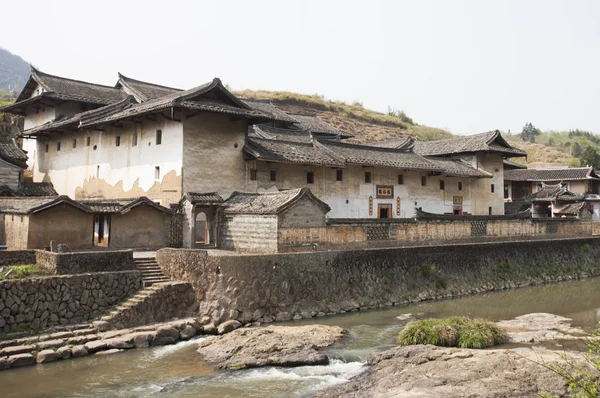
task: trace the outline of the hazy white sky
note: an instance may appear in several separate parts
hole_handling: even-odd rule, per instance
[[[2,31],[0,45],[49,73],[104,84],[115,84],[118,72],[134,78],[182,88],[197,86],[217,76],[234,89],[286,90],[309,94],[319,93],[332,100],[359,101],[369,108],[385,112],[389,106],[404,110],[418,123],[444,128],[458,134],[471,134],[495,129],[519,131],[527,121],[544,130],[577,128],[600,132],[600,120],[597,109],[600,90],[600,2],[596,1],[284,1],[98,1],[0,0]]]

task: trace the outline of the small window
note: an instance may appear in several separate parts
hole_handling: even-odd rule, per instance
[[[314,172],[310,171],[306,173],[306,176],[307,184],[314,184]]]
[[[427,184],[427,178],[426,176],[422,176],[421,179],[421,184],[422,186],[426,186]]]
[[[489,214],[490,215],[492,215],[492,207],[490,207],[488,208]]]
[[[339,169],[337,169],[336,172],[336,181],[343,181],[343,170]]]
[[[275,169],[271,169],[270,172],[270,180],[272,181],[276,181],[277,179],[277,170]]]
[[[491,184],[491,193],[494,193],[495,191],[495,185],[493,184]]]
[[[402,174],[399,174],[397,179],[398,181],[398,185],[403,185],[404,183],[404,179]]]
[[[72,141],[72,148],[75,149],[76,149],[77,145],[77,141],[78,140],[74,139]]]
[[[101,166],[97,165],[96,173],[96,177],[99,178],[100,174],[100,167]]]
[[[46,144],[45,147],[45,151],[46,153],[49,152],[49,144]]]
[[[137,144],[138,138],[137,133],[133,133],[132,138],[132,146],[137,146]]]
[[[440,180],[439,182],[440,190],[444,190],[445,188],[445,182],[444,180]]]
[[[116,136],[115,140],[115,144],[117,147],[120,146],[120,136]]]
[[[463,186],[462,182],[459,181],[458,184],[458,190],[461,191],[463,190]]]
[[[156,166],[155,169],[155,179],[160,179],[160,166]]]
[[[157,130],[156,133],[156,145],[161,145],[162,141],[162,130]]]
[[[61,147],[61,142],[59,142],[61,141],[57,142],[57,151],[60,151]]]
[[[371,172],[365,172],[365,183],[371,183],[372,179],[371,181]]]
[[[91,140],[92,139],[88,136],[87,138],[86,136],[86,146],[90,146]]]
[[[251,169],[250,172],[250,180],[252,181],[256,181],[257,179],[257,170],[255,169]]]

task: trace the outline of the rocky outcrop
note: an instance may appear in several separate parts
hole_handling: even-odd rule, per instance
[[[506,330],[509,342],[520,343],[537,342],[553,340],[577,340],[588,335],[582,329],[570,326],[572,319],[548,313],[533,313],[517,317],[512,320],[500,321],[497,324]]]
[[[316,349],[327,347],[339,341],[344,336],[344,329],[337,327],[318,325],[291,327],[273,326],[254,328],[244,328],[235,330],[225,335],[208,338],[200,342],[198,350],[203,360],[216,365],[216,367],[224,369],[235,369],[252,368],[268,366],[286,366],[323,365],[329,362],[328,357]]]
[[[443,397],[448,398],[471,397],[537,397],[540,391],[562,396],[567,392],[564,381],[552,371],[540,365],[541,362],[550,363],[561,359],[556,353],[545,351],[479,350],[438,347],[429,345],[416,345],[395,348],[387,351],[371,354],[368,359],[368,364],[373,366],[366,374],[346,384],[328,389],[320,393],[318,397]]]

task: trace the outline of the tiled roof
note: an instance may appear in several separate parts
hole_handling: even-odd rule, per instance
[[[331,210],[329,206],[314,196],[308,187],[296,189],[276,192],[260,193],[250,193],[234,192],[223,204],[223,212],[227,214],[277,214],[288,208],[302,198],[307,197],[316,203],[327,212]]]
[[[274,105],[272,103],[270,100],[260,100],[242,99],[243,102],[247,104],[250,108],[254,108],[271,115],[274,120],[282,121],[292,123],[297,123],[298,121],[294,118],[286,113],[282,111]]]
[[[146,197],[141,197],[137,198],[111,199],[82,200],[77,202],[86,207],[91,213],[106,213],[110,214],[115,213],[125,213],[134,208],[142,204],[145,204],[158,210],[165,213],[172,213],[172,210],[162,206],[149,199]]]
[[[591,213],[585,202],[577,202],[575,203],[570,203],[563,206],[555,206],[553,209],[553,213],[555,214],[571,216],[578,216],[583,209],[587,209]]]
[[[119,101],[127,95],[123,91],[117,88],[60,77],[44,73],[32,67],[32,73],[30,79],[16,101],[17,103],[28,98],[32,95],[37,83],[43,87],[46,92],[52,92],[62,95],[66,99],[97,104],[109,104]]]
[[[12,140],[0,141],[0,159],[12,164],[21,168],[27,168],[27,161],[28,157],[26,153],[16,145],[15,141],[11,139]]]
[[[281,163],[303,164],[345,168],[345,162],[325,151],[313,142],[308,143],[288,141],[257,138],[248,138],[243,150],[249,155],[259,160]]]
[[[222,197],[216,192],[201,193],[193,192],[186,192],[183,196],[180,202],[186,200],[193,204],[209,204],[209,205],[222,203],[224,201]]]
[[[496,152],[501,153],[506,156],[526,156],[526,152],[511,146],[505,141],[498,130],[485,133],[462,137],[432,141],[419,141],[415,142],[414,151],[419,154],[432,156],[441,155],[448,155],[464,153],[487,152]]]
[[[290,114],[291,117],[298,121],[297,125],[300,129],[312,131],[310,132],[315,133],[319,133],[333,135],[338,135],[344,138],[348,138],[353,137],[352,135],[344,132],[328,124],[323,121],[315,115]]]
[[[370,145],[378,147],[386,148],[405,149],[413,149],[415,145],[415,141],[410,137],[406,138],[395,139],[371,143]]]
[[[35,183],[31,182],[29,183],[24,183],[16,192],[16,196],[30,197],[51,196],[58,196],[58,194],[54,188],[52,182],[39,182]]]
[[[268,124],[257,124],[248,127],[248,136],[254,138],[261,138],[273,140],[278,140],[294,142],[309,143],[313,142],[313,137],[309,130],[286,129],[273,127]]]
[[[90,210],[86,207],[66,196],[52,196],[50,197],[24,197],[4,198],[0,199],[0,213],[19,214],[27,214],[36,213],[50,208],[60,204],[67,204],[89,214]]]
[[[444,170],[443,175],[454,177],[467,177],[490,178],[494,176],[492,174],[480,169],[475,168],[470,165],[464,161],[459,159],[451,159],[431,157],[426,157],[426,159],[440,166]]]
[[[520,169],[527,169],[527,166],[521,164],[505,159],[503,161],[503,165],[505,170]]]
[[[542,183],[542,188],[538,191],[524,198],[524,200],[529,201],[557,201],[555,200],[564,201],[581,201],[585,199],[585,195],[578,195],[571,192],[564,186],[560,183],[551,185]]]
[[[522,169],[504,170],[504,180],[509,181],[562,181],[577,180],[600,179],[594,171],[592,167],[581,167],[577,168],[555,168],[533,169]]]
[[[118,73],[119,78],[116,87],[121,87],[126,93],[134,96],[138,102],[144,102],[151,99],[155,99],[170,94],[183,91],[183,90],[175,88],[163,86],[134,79],[125,76],[120,73]]]

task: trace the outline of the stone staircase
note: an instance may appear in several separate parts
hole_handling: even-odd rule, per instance
[[[156,293],[157,290],[161,288],[160,282],[154,282],[158,284],[154,285],[155,286],[146,287],[127,300],[114,307],[113,310],[106,315],[100,318],[101,321],[110,322],[116,317],[120,315],[123,311],[128,311],[139,304],[145,301],[149,297]]]
[[[166,282],[170,281],[163,273],[156,261],[155,257],[146,257],[144,258],[135,258],[134,261],[136,268],[141,271],[142,275],[142,286],[145,288],[149,287],[156,283]]]

